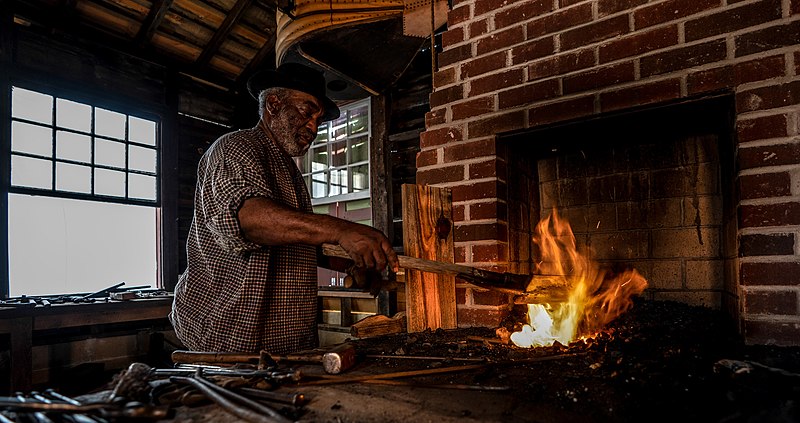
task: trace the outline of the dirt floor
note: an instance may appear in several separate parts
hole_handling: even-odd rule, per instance
[[[491,363],[479,368],[456,373],[400,379],[411,386],[389,386],[355,383],[327,386],[286,387],[281,390],[302,391],[314,400],[295,416],[306,422],[360,422],[459,421],[600,422],[607,421],[800,422],[800,347],[743,346],[730,323],[719,312],[672,302],[641,302],[612,324],[607,333],[590,342],[581,342],[566,346],[527,349],[467,340],[471,337],[495,337],[494,331],[487,329],[465,329],[397,335],[356,341],[361,354],[486,358]],[[345,375],[368,374],[475,364],[480,362],[370,358],[364,360]],[[463,385],[488,389],[483,391],[434,387],[430,385]],[[743,360],[755,368],[748,372],[741,366]],[[554,360],[534,361],[552,355]]]

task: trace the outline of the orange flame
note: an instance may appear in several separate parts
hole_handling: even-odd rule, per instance
[[[551,216],[544,219],[537,224],[534,240],[540,250],[542,260],[535,271],[539,274],[560,275],[569,292],[566,302],[555,304],[528,304],[528,324],[524,325],[521,331],[512,334],[511,339],[514,344],[521,347],[548,346],[557,341],[565,345],[581,337],[591,337],[598,333],[606,325],[633,306],[632,297],[642,292],[647,287],[647,281],[634,268],[615,275],[601,268],[597,262],[590,259],[588,253],[581,253],[576,246],[575,237],[568,222],[560,220],[554,208]]]

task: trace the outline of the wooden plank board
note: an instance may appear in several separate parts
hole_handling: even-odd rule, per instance
[[[379,314],[367,317],[356,323],[350,327],[350,334],[357,338],[365,338],[405,332],[405,312],[402,312],[393,317],[389,317]]]
[[[405,255],[439,262],[454,263],[453,244],[451,192],[447,189],[428,186],[404,184],[402,188],[403,208],[403,234]],[[451,275],[407,270],[406,275],[406,300],[407,332],[416,332],[441,328],[448,329],[457,327],[455,288],[455,277]],[[446,221],[450,226],[446,234],[437,234],[437,223]]]

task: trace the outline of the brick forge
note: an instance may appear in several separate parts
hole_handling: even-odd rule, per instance
[[[531,227],[554,206],[564,211],[580,241],[591,245],[600,260],[612,264],[631,264],[651,280],[647,296],[723,308],[737,318],[747,343],[800,345],[800,0],[723,2],[695,1],[456,0],[449,14],[428,114],[417,161],[417,182],[451,188],[454,202],[456,261],[495,270],[528,272],[535,257],[530,241]],[[458,286],[459,326],[496,326],[508,311],[508,297]]]

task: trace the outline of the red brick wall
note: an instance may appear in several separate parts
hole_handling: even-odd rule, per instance
[[[509,193],[514,182],[505,179],[508,165],[497,152],[496,134],[685,98],[727,91],[735,94],[735,180],[738,221],[726,226],[738,243],[738,256],[730,267],[743,333],[749,343],[800,344],[800,151],[800,0],[731,1],[707,0],[594,0],[454,0],[434,81],[418,163],[418,182],[448,187],[453,190],[457,260],[482,267],[517,270],[511,263],[526,252],[508,251],[516,231],[509,230],[509,213],[528,214],[528,219],[537,218]],[[458,309],[461,325],[495,325],[507,309],[507,300],[461,287]]]

